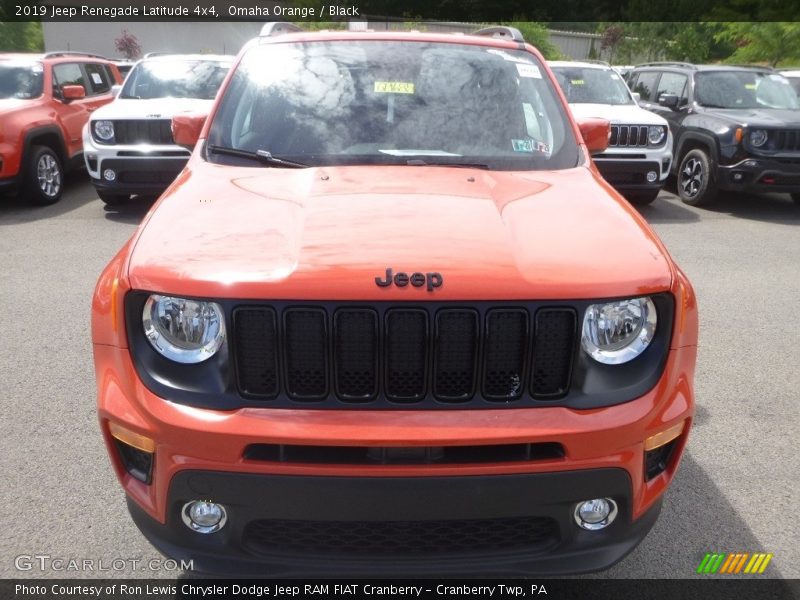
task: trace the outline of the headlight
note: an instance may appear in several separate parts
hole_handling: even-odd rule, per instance
[[[588,307],[585,314],[582,331],[582,347],[594,360],[606,364],[620,364],[628,362],[640,355],[649,345],[655,333],[657,318],[655,305],[649,297],[644,297],[599,304],[593,304]]]
[[[767,141],[768,136],[766,130],[752,130],[749,135],[749,139],[752,146],[756,147],[760,147],[764,145]]]
[[[661,144],[666,136],[666,128],[662,126],[648,126],[648,140],[650,144],[655,145]]]
[[[100,140],[108,142],[114,138],[114,127],[112,121],[104,120],[98,120],[93,123],[95,136]]]
[[[217,303],[156,295],[150,295],[145,304],[142,317],[145,335],[150,343],[160,354],[169,359],[180,363],[189,364],[198,363],[210,358],[218,351],[225,339],[225,323],[223,311]]]

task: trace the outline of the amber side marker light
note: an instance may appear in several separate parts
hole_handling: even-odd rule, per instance
[[[685,420],[676,425],[647,438],[644,443],[644,474],[647,481],[653,479],[665,471],[669,463],[678,440],[679,436],[683,433],[685,426]]]
[[[737,143],[741,143],[743,139],[743,129],[738,127],[735,131],[735,139]]]
[[[134,478],[146,484],[150,484],[152,480],[153,461],[155,449],[155,441],[144,436],[131,431],[113,422],[109,422],[109,430],[114,440],[121,460],[126,471]]]
[[[684,429],[685,424],[683,421],[665,430],[647,438],[644,443],[644,450],[647,451],[653,450],[665,445],[680,436]]]
[[[150,453],[155,452],[155,441],[144,436],[131,431],[113,422],[109,422],[109,429],[112,436],[116,439],[139,450]]]

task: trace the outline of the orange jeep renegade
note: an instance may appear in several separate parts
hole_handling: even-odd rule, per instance
[[[41,205],[57,202],[62,195],[64,171],[76,166],[83,166],[82,130],[92,111],[113,100],[112,87],[122,82],[115,64],[99,56],[76,52],[52,52],[45,54],[0,54],[0,192],[21,190],[28,202]]]
[[[594,119],[576,123],[542,55],[511,28],[492,28],[467,36],[413,33],[331,32],[273,34],[287,26],[270,28],[243,49],[208,115],[181,115],[172,119],[176,142],[195,148],[187,166],[100,277],[93,302],[93,336],[101,428],[133,518],[146,537],[165,555],[193,561],[195,570],[255,575],[332,575],[553,574],[604,569],[629,553],[652,527],[681,458],[694,414],[693,382],[697,339],[697,307],[691,285],[647,224],[601,177],[589,158],[608,144],[609,123]]]

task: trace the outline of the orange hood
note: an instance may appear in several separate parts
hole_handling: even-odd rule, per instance
[[[554,172],[503,172],[441,167],[369,166],[296,169],[225,167],[193,160],[141,227],[128,264],[131,288],[185,296],[270,299],[401,300],[557,299],[629,296],[667,290],[672,280],[672,263],[660,242],[639,215],[590,169],[584,167]],[[377,286],[375,277],[385,278],[387,267],[396,272],[440,273],[444,282],[440,288]]]

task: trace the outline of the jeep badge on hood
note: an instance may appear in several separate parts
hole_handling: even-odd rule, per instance
[[[429,272],[425,274],[419,272],[415,272],[409,276],[406,272],[399,272],[393,276],[391,267],[386,269],[385,280],[380,277],[375,277],[376,284],[381,287],[386,287],[391,286],[393,282],[397,287],[404,287],[410,284],[415,287],[421,287],[425,285],[428,291],[432,292],[437,288],[441,287],[443,283],[443,278],[441,274],[437,272]]]

